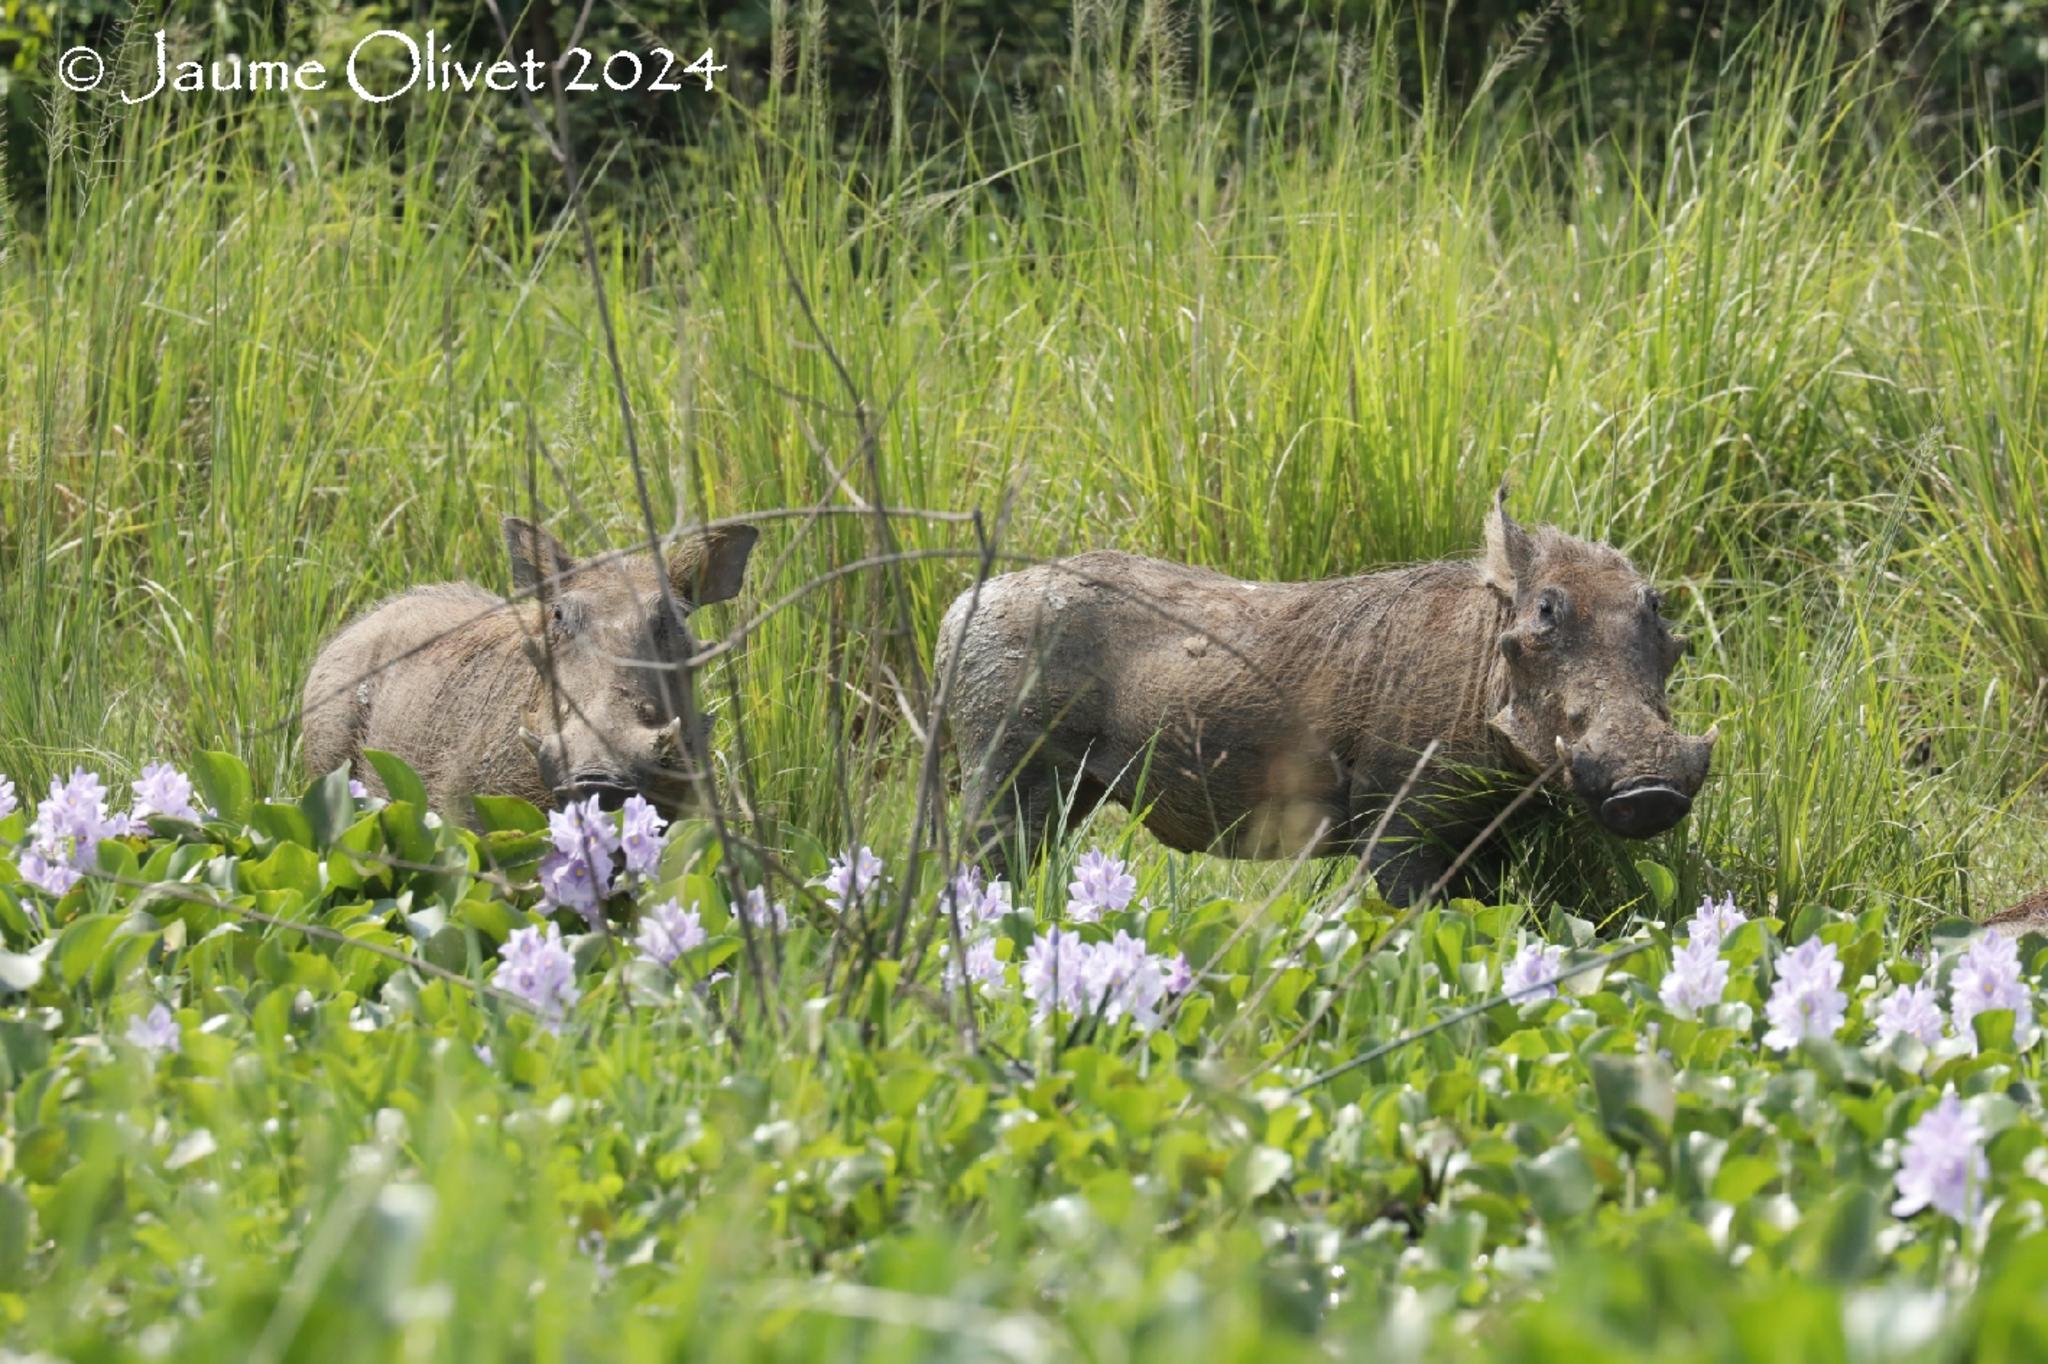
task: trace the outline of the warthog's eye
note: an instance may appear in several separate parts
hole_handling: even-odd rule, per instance
[[[1548,631],[1554,628],[1565,613],[1568,603],[1563,591],[1556,588],[1548,588],[1541,593],[1537,601],[1535,625],[1539,631]]]

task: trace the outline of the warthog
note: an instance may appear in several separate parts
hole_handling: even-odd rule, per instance
[[[1504,483],[1487,519],[1483,555],[1316,583],[1253,582],[1119,552],[1098,551],[996,577],[955,600],[941,626],[935,677],[952,680],[946,718],[965,774],[964,799],[982,854],[1000,865],[1020,837],[1028,848],[1067,800],[1076,819],[1107,796],[1133,810],[1166,845],[1250,858],[1371,849],[1374,874],[1390,899],[1407,903],[1449,870],[1453,856],[1528,780],[1500,775],[1554,773],[1608,831],[1640,839],[1675,826],[1707,776],[1714,733],[1689,738],[1671,724],[1665,681],[1687,647],[1660,615],[1660,597],[1619,551],[1548,528],[1525,530],[1507,514]],[[1440,747],[1411,786],[1419,759],[1432,740]]]
[[[2048,934],[2048,887],[2028,895],[2009,908],[1993,915],[1983,921],[1984,926],[2014,938],[2030,933]]]
[[[544,808],[594,795],[613,808],[636,790],[670,813],[689,806],[700,783],[701,734],[686,733],[681,669],[695,647],[684,617],[694,607],[734,596],[758,533],[751,527],[719,527],[683,538],[668,551],[661,574],[646,551],[621,551],[578,563],[549,532],[510,516],[503,523],[517,597],[510,602],[467,582],[419,587],[374,606],[326,642],[311,670],[301,701],[306,765],[317,775],[347,763],[356,777],[381,790],[362,755],[365,748],[391,751],[418,770],[435,805],[467,819],[469,794],[513,794]],[[676,610],[664,605],[662,575]]]

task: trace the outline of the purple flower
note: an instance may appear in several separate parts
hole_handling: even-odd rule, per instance
[[[1903,1218],[1930,1206],[1962,1223],[1974,1218],[1990,1170],[1983,1148],[1985,1133],[1976,1115],[1963,1107],[1952,1086],[1946,1089],[1940,1101],[1923,1115],[1908,1132],[1896,1179],[1899,1195],[1891,1210]]]
[[[29,848],[18,863],[23,877],[52,894],[61,896],[96,864],[98,842],[122,831],[122,823],[109,820],[105,799],[107,790],[96,775],[78,767],[67,781],[52,780],[49,796],[41,802],[31,827]]]
[[[672,898],[643,913],[635,944],[642,958],[669,969],[685,954],[708,940],[696,904],[684,911],[676,899]]]
[[[1108,1024],[1127,1016],[1143,1031],[1151,1031],[1158,1023],[1158,1007],[1167,993],[1162,960],[1150,954],[1144,941],[1119,930],[1114,940],[1091,947],[1083,964],[1083,998],[1087,1009],[1100,1011]]]
[[[779,901],[771,902],[763,888],[757,886],[748,889],[743,896],[740,909],[741,917],[751,926],[778,933],[786,929],[788,922],[787,908]]]
[[[1034,1006],[1034,1018],[1041,1022],[1049,1019],[1057,1009],[1077,1013],[1082,999],[1083,971],[1089,953],[1077,934],[1054,927],[1039,934],[1027,950],[1021,976],[1025,994]]]
[[[591,796],[584,803],[573,802],[550,813],[548,819],[550,838],[555,850],[564,857],[586,859],[593,869],[603,867],[608,882],[612,855],[620,848],[620,836],[609,816],[603,811],[598,796]]]
[[[193,803],[194,788],[190,778],[167,762],[159,762],[144,767],[140,779],[131,783],[133,798],[133,817],[138,820],[154,815],[195,823],[202,819],[202,814]]]
[[[827,903],[837,912],[843,914],[853,905],[864,901],[879,884],[885,864],[864,844],[856,850],[849,849],[839,857],[832,859],[822,882]]]
[[[555,851],[543,858],[539,870],[539,879],[544,901],[549,907],[574,909],[595,926],[599,902],[609,890],[597,878],[590,863],[582,857]]]
[[[1668,1010],[1688,1016],[1710,1008],[1720,1002],[1729,978],[1729,965],[1720,957],[1718,939],[1702,936],[1696,931],[1686,945],[1675,950],[1672,967],[1660,985],[1659,998]]]
[[[1509,999],[1524,1002],[1547,1000],[1557,997],[1556,979],[1563,970],[1565,953],[1564,948],[1531,941],[1503,970],[1502,991]]]
[[[352,778],[348,782],[348,793],[351,798],[358,801],[369,800],[370,794],[366,785],[358,779]]]
[[[996,953],[996,943],[992,938],[968,945],[963,957],[965,982],[982,990],[1000,987],[1003,977],[1003,966]],[[942,982],[947,990],[957,990],[962,986],[963,966],[949,961],[942,974]],[[941,944],[940,951],[942,958],[951,957],[951,944]]]
[[[537,1014],[549,1031],[558,1031],[567,1009],[575,1004],[581,994],[574,982],[574,962],[556,924],[548,923],[544,930],[531,927],[513,930],[501,952],[500,961],[492,977],[492,984],[522,1001]]]
[[[964,864],[940,894],[939,909],[949,915],[958,914],[964,932],[972,933],[999,920],[1013,909],[1011,887],[1001,879],[984,885],[980,868]]]
[[[1726,936],[1747,921],[1746,917],[1735,905],[1731,894],[1717,903],[1709,897],[1704,897],[1688,926],[1689,939],[1694,942],[1711,941],[1717,950]]]
[[[1878,1043],[1885,1044],[1901,1034],[1913,1037],[1927,1047],[1934,1047],[1941,1041],[1944,1023],[1942,1012],[1933,985],[1923,982],[1914,986],[1900,986],[1885,998],[1879,1007],[1875,1022]]]
[[[131,1019],[125,1037],[129,1043],[154,1054],[177,1053],[181,1050],[182,1040],[181,1029],[170,1009],[164,1003],[157,1003],[146,1014]]]
[[[1983,933],[1964,949],[1950,978],[1952,1015],[1957,1033],[1969,1041],[1973,1054],[1976,1049],[1975,1031],[1971,1022],[1978,1013],[1995,1010],[2009,1010],[2013,1012],[2015,1037],[2026,1035],[2031,1025],[2031,995],[2022,979],[2016,941],[1999,933]]]
[[[1783,955],[1778,962],[1778,977],[1765,1013],[1771,1026],[1764,1036],[1764,1044],[1776,1050],[1788,1051],[1805,1039],[1826,1039],[1834,1037],[1843,1023],[1847,997],[1839,988],[1843,969],[1834,947],[1814,937]]]
[[[1136,883],[1122,860],[1093,849],[1076,863],[1074,879],[1069,883],[1068,917],[1076,923],[1096,922],[1104,912],[1119,912],[1129,904],[1136,890]]]
[[[1194,977],[1191,967],[1184,954],[1178,953],[1166,961],[1164,967],[1165,988],[1169,995],[1177,996],[1185,993],[1193,985]]]
[[[619,845],[624,853],[626,870],[630,873],[651,877],[656,869],[664,846],[666,822],[653,805],[636,793],[627,798],[622,808],[622,825]]]
[[[20,859],[18,868],[24,880],[42,889],[51,895],[60,898],[82,879],[82,874],[74,869],[68,861],[46,857],[33,843]]]
[[[0,773],[0,819],[5,819],[18,808],[17,792],[12,780]]]
[[[1076,933],[1055,927],[1041,933],[1028,950],[1021,975],[1026,995],[1034,1005],[1034,1019],[1044,1021],[1061,1009],[1076,1017],[1096,1015],[1111,1024],[1127,1018],[1145,1032],[1158,1025],[1160,1007],[1170,993],[1169,980],[1176,968],[1185,973],[1185,962],[1150,953],[1144,941],[1121,931],[1109,942],[1085,945]]]

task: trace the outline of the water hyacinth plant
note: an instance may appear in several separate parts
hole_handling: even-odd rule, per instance
[[[1367,1237],[1338,1257],[1379,1287],[1355,1299],[1347,1282],[1325,1322],[1373,1320],[1379,1291],[1460,1269],[1481,1312],[1510,1331],[1529,1300],[1520,1256],[1571,1243],[1595,1208],[1650,1246],[1720,1209],[1716,1273],[1804,1272],[1786,1223],[1833,1237],[1846,1179],[1897,1225],[1856,1252],[1870,1272],[1910,1275],[1931,1244],[1952,1245],[1940,1262],[1995,1274],[1981,1247],[2014,1236],[2039,1202],[2028,1153],[2048,1151],[2048,1114],[1997,1078],[2041,1066],[2031,1019],[2043,979],[2012,941],[1971,935],[1915,957],[1890,942],[1882,910],[1808,917],[1809,936],[1786,948],[1783,922],[1709,901],[1664,954],[1652,920],[1601,937],[1567,917],[1555,942],[1533,937],[1516,907],[1435,907],[1411,917],[1375,901],[1271,906],[1267,923],[1226,902],[1184,898],[1140,906],[1126,888],[1098,898],[1099,919],[1073,924],[1072,888],[1041,871],[1021,886],[927,866],[913,926],[937,941],[890,1010],[865,1016],[897,1043],[953,1037],[959,1010],[971,1008],[978,1043],[1016,1068],[957,1069],[921,1061],[892,1084],[947,1113],[982,1112],[935,1147],[966,1166],[901,1174],[910,1197],[976,1212],[992,1189],[979,1172],[1031,1170],[1052,1207],[1097,1171],[994,1141],[997,1132],[1050,1121],[1053,1133],[1144,1120],[1149,1135],[1233,1173],[1212,1184],[1178,1166],[1146,1197],[1186,1218],[1249,1196],[1266,1216],[1309,1227],[1290,1183],[1311,1179],[1366,1220],[1411,1195],[1409,1143],[1427,1137],[1469,1153],[1432,1197],[1442,1216],[1466,1217],[1489,1268],[1423,1250],[1382,1257]],[[300,1032],[303,1057],[252,1015],[201,1005],[205,1023],[189,1031],[160,996],[206,999],[232,960],[179,925],[234,921],[236,885],[274,885],[288,863],[324,868],[291,892],[350,933],[296,938],[290,921],[246,920],[277,943],[272,989],[284,1020],[332,1016],[351,1047],[402,1048],[423,1032],[461,1037],[464,1090],[538,1084],[527,1102],[573,1113],[556,1087],[660,1040],[685,1094],[719,1093],[732,1054],[726,1019],[769,1030],[742,1055],[772,1105],[680,1194],[671,1176],[636,1167],[614,1194],[584,1193],[625,1229],[631,1203],[665,1189],[696,1211],[788,1179],[827,1132],[895,1132],[854,1086],[818,1109],[792,1105],[813,1054],[772,1035],[778,1007],[835,1037],[834,932],[809,931],[758,883],[733,884],[669,858],[675,831],[583,804],[550,817],[496,804],[500,829],[405,823],[405,807],[355,800],[337,780],[335,819],[292,821],[234,797],[199,825],[172,812],[199,800],[158,773],[136,800],[167,822],[113,821],[95,773],[61,780],[0,862],[0,906],[41,906],[45,918],[4,916],[16,996],[59,1013],[96,967],[72,945],[129,923],[107,1007],[123,1009],[125,1052],[76,1051],[46,1062],[72,1069],[146,1058],[158,1076],[258,1055],[266,1067],[315,1064],[328,1033]],[[20,858],[80,830],[163,874],[189,849],[231,848],[232,875],[187,901],[158,899],[149,875],[95,892],[96,862],[60,897],[24,878]],[[1249,1067],[1230,1036],[1258,1026],[1279,1066],[1261,1104],[1285,1126],[1216,1126],[1175,1061]],[[882,859],[870,848],[802,868],[820,900],[881,911]],[[1428,1001],[1406,1016],[1408,1032],[1367,1049],[1321,1003],[1337,998]],[[565,862],[604,868],[597,893],[633,923],[627,952],[560,887]],[[689,1217],[606,1239],[605,1265],[685,1254]],[[441,847],[529,851],[508,880],[448,878]],[[911,1206],[870,1203],[859,1216],[867,1238],[922,1235]],[[165,1150],[161,1178],[206,1168],[212,1131]],[[437,946],[446,924],[465,924],[482,951],[473,970]],[[641,1292],[620,1273],[598,1276],[598,1312]],[[1087,848],[1073,861],[1105,886],[1128,874]],[[387,829],[419,844],[401,864],[377,866]],[[1422,1128],[1361,1122],[1385,1104],[1417,1113]],[[571,1123],[579,1141],[620,1117],[601,1105]],[[1953,1018],[2008,1017],[2014,1026],[1944,1029],[1943,997]],[[1003,1117],[1033,1111],[1049,1083],[1066,1096],[1047,1118]],[[739,941],[743,923],[778,945],[749,959]],[[319,814],[331,794],[323,781],[292,808]],[[174,1127],[198,1121],[166,1090]],[[429,1171],[453,1148],[420,1147]],[[209,756],[209,782],[237,789]],[[1128,1169],[1159,1168],[1133,1149]]]

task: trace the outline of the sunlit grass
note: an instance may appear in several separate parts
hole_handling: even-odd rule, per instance
[[[975,139],[900,128],[873,165],[850,171],[820,113],[788,90],[758,108],[707,105],[718,127],[696,168],[601,216],[596,262],[542,209],[556,169],[536,165],[520,202],[479,201],[461,170],[482,154],[464,125],[424,126],[401,172],[350,164],[273,107],[228,126],[65,106],[46,222],[13,234],[0,287],[0,446],[7,464],[0,524],[0,767],[34,783],[83,754],[115,766],[204,744],[239,751],[276,786],[296,786],[295,696],[321,637],[381,594],[449,575],[503,585],[495,517],[538,496],[574,547],[625,542],[640,523],[588,270],[601,272],[660,521],[862,499],[998,513],[1003,548],[1030,555],[1112,544],[1267,577],[1333,574],[1474,548],[1486,489],[1511,472],[1522,512],[1615,541],[1670,584],[1703,648],[1679,677],[1680,719],[1725,721],[1720,780],[1665,856],[1751,892],[1881,892],[1942,909],[2018,891],[2037,869],[2002,852],[2039,762],[2041,638],[2042,203],[1979,165],[1946,184],[1907,138],[1896,92],[1812,30],[1728,59],[1749,76],[1654,148],[1609,142],[1502,78],[1473,109],[1409,108],[1372,72],[1399,39],[1389,26],[1327,73],[1325,98],[1245,109],[1200,86],[1198,46],[1163,80],[1160,44],[1077,36],[1070,79],[974,111]],[[851,827],[905,833],[915,764],[889,679],[907,675],[972,557],[905,566],[901,612],[878,573],[832,585],[765,624],[732,671],[758,808],[831,842]],[[713,633],[828,567],[878,551],[870,521],[773,524],[743,603],[701,621]],[[904,545],[973,549],[964,527],[903,523]],[[1942,735],[1941,775],[1900,761],[1918,731]],[[874,415],[876,464],[861,460],[856,401]],[[801,317],[799,289],[853,385]],[[1875,837],[1914,810],[1912,837]]]

